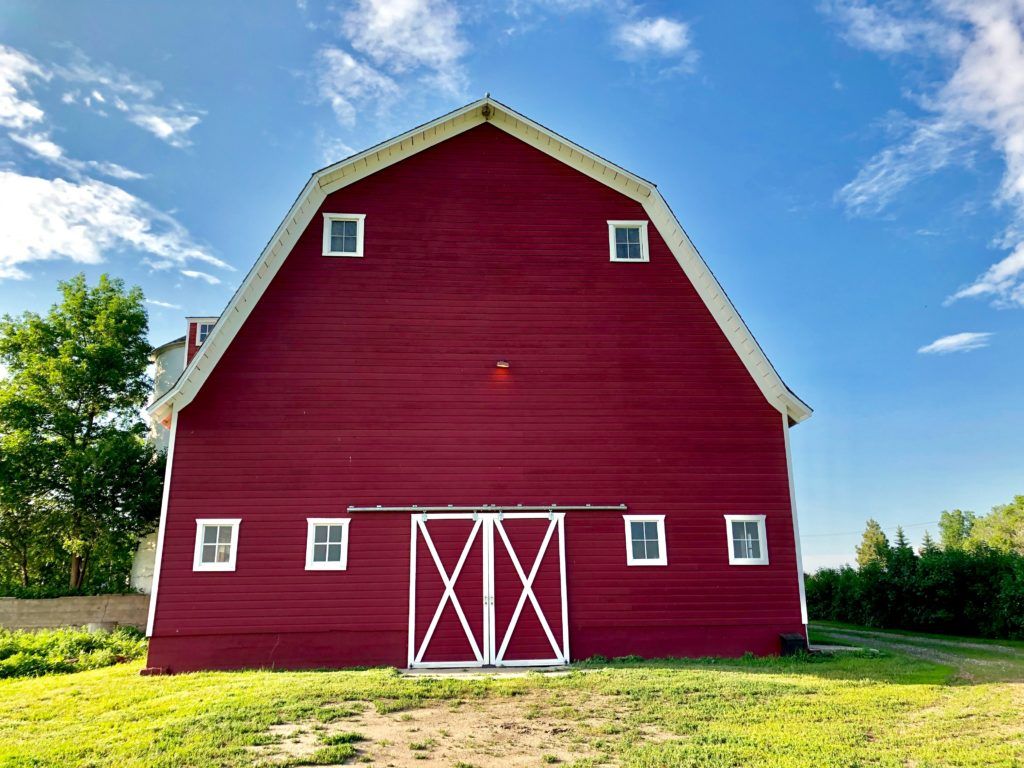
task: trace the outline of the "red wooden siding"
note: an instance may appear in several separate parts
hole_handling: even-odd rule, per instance
[[[642,206],[489,125],[482,125],[330,195],[323,211],[366,214],[364,259],[321,256],[322,217],[315,217],[202,389],[179,416],[150,663],[175,669],[276,663],[287,667],[406,661],[410,532],[409,515],[367,513],[352,519],[347,571],[305,572],[306,517],[344,516],[348,505],[626,503],[631,514],[666,514],[668,567],[627,567],[621,513],[569,512],[565,522],[571,655],[777,652],[779,631],[802,631],[782,417],[764,398],[653,226],[650,230],[650,263],[609,262],[607,219],[646,219]],[[242,517],[236,572],[192,573],[196,517]],[[766,514],[770,566],[729,566],[724,513]]]
[[[187,324],[186,347],[186,354],[185,365],[187,366],[195,356],[198,351],[200,346],[197,342],[197,327],[198,323],[190,320]]]

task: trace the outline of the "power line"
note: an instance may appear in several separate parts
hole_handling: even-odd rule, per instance
[[[801,534],[801,538],[830,537],[861,535],[864,531],[855,531],[853,532],[843,532],[811,534]],[[895,532],[899,528],[907,529],[938,525],[938,521],[925,522],[910,524],[899,526],[894,526],[882,528],[883,531]]]

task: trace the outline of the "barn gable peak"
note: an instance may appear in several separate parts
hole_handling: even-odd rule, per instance
[[[641,204],[744,365],[768,401],[794,424],[810,417],[812,410],[785,385],[653,182],[648,181],[578,145],[488,96],[473,102],[375,146],[314,172],[279,227],[226,307],[216,325],[175,385],[148,408],[152,417],[168,424],[172,413],[191,402],[327,196],[344,187],[486,122]]]

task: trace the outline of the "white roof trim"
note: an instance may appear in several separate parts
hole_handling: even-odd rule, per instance
[[[654,184],[647,181],[569,141],[488,96],[314,173],[218,320],[214,329],[173,387],[149,407],[149,413],[162,422],[189,403],[198,392],[327,195],[486,121],[588,176],[641,203],[649,217],[768,401],[795,423],[810,417],[812,410],[784,384]]]

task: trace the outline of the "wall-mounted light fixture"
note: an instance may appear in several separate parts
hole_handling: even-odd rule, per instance
[[[510,362],[507,360],[498,360],[495,367],[506,369],[510,368]]]

